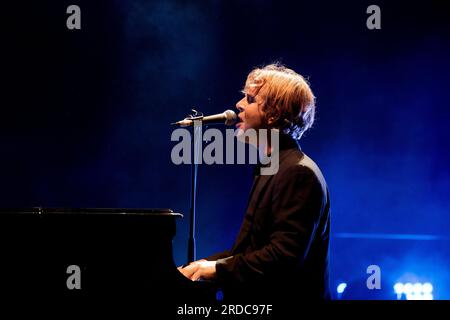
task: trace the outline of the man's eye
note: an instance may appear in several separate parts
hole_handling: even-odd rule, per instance
[[[255,97],[253,96],[247,95],[247,102],[250,104],[255,102]]]

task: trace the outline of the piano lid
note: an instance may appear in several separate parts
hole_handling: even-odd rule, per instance
[[[182,214],[173,212],[173,210],[166,208],[53,208],[35,207],[30,208],[0,208],[0,214],[35,214],[39,215],[56,214],[86,214],[95,215],[99,214],[114,215],[128,215],[151,216],[166,216],[183,217]]]

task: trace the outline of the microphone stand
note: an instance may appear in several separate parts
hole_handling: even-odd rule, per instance
[[[193,130],[194,139],[193,146],[194,161],[191,167],[191,188],[190,211],[190,225],[189,229],[188,250],[188,264],[196,260],[196,242],[195,238],[196,216],[196,206],[197,184],[198,166],[200,157],[202,142],[202,125],[203,114],[196,111],[197,110],[193,110],[193,115],[189,116],[189,120],[194,121]]]
[[[196,216],[196,203],[197,185],[198,165],[202,159],[200,158],[201,152],[203,119],[207,122],[218,120],[225,121],[225,124],[230,125],[232,121],[236,120],[237,116],[233,111],[229,110],[225,111],[223,114],[205,117],[202,113],[192,109],[192,114],[187,117],[183,120],[172,124],[184,126],[193,124],[193,128],[194,142],[191,149],[194,155],[194,161],[191,167],[191,188],[190,211],[190,221],[188,245],[188,264],[196,260],[196,242],[195,238]]]

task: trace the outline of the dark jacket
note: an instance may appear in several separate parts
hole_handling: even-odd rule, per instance
[[[296,141],[284,135],[280,135],[279,171],[274,175],[260,175],[256,172],[253,186],[249,198],[246,214],[236,241],[231,250],[208,257],[207,260],[216,260],[217,283],[223,290],[225,298],[239,300],[253,300],[258,301],[275,298],[286,299],[329,299],[328,270],[330,218],[330,202],[326,183],[317,165],[301,151]]]

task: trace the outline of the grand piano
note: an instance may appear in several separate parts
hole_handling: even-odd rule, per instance
[[[176,220],[183,216],[168,209],[124,209],[120,208],[108,209],[26,208],[24,209],[0,209],[0,269],[1,281],[0,290],[1,296],[11,299],[41,298],[48,299],[55,297],[66,299],[92,299],[108,297],[121,298],[138,297],[149,301],[154,306],[163,306],[169,302],[175,306],[184,303],[215,303],[215,288],[210,282],[192,282],[179,273],[174,263],[172,252],[172,240],[176,231]],[[79,283],[79,289],[73,285]]]

